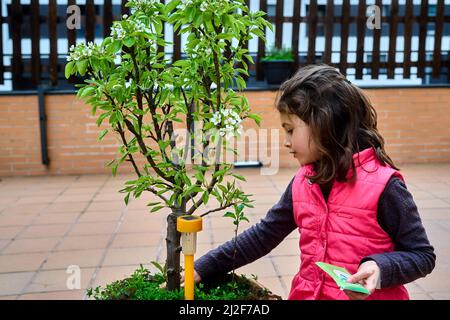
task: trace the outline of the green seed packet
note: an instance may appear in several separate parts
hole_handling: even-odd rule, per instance
[[[329,264],[321,262],[316,262],[316,265],[326,272],[327,274],[331,276],[341,290],[348,290],[362,293],[370,295],[370,293],[365,287],[358,283],[347,283],[346,280],[352,275],[344,268]]]

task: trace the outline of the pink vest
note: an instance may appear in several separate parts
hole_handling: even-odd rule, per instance
[[[337,287],[332,278],[314,264],[319,261],[345,267],[351,274],[355,273],[362,258],[374,254],[394,251],[394,245],[390,237],[379,225],[377,221],[377,209],[378,201],[389,179],[394,175],[403,179],[401,174],[389,166],[382,166],[377,158],[373,148],[369,148],[353,155],[357,177],[354,183],[334,181],[326,203],[319,185],[310,183],[304,176],[314,174],[312,163],[301,167],[294,179],[292,190],[294,217],[300,233],[301,266],[299,271],[294,277],[291,284],[291,289],[288,299],[302,300],[307,299],[333,299],[348,300],[347,295]],[[389,288],[377,289],[366,299],[394,300],[409,299],[408,293],[403,285]],[[346,177],[352,177],[350,169]]]

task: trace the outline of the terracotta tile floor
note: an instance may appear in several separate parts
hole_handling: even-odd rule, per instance
[[[145,204],[153,199],[151,195],[143,195],[141,199],[133,200],[126,207],[119,192],[124,182],[135,177],[123,174],[116,177],[102,175],[19,177],[3,178],[0,182],[0,299],[86,299],[85,289],[123,278],[132,273],[140,263],[154,270],[149,261],[163,262],[166,256],[164,239],[166,222],[164,213],[146,213]],[[431,242],[435,247],[438,258],[436,267],[432,274],[407,285],[412,299],[450,299],[450,164],[404,165],[402,169],[406,180],[420,210],[422,219]],[[287,297],[292,277],[298,268],[298,234],[295,230],[281,244],[265,257],[239,269],[238,272],[257,275],[259,281],[283,297]],[[247,177],[247,181],[241,184],[245,192],[254,194],[255,208],[249,210],[247,214],[252,224],[258,222],[278,199],[295,172],[295,169],[282,169],[274,176],[260,176],[260,169],[238,169],[239,173]],[[216,213],[205,218],[204,227],[198,238],[198,257],[233,236],[232,221]],[[80,274],[79,289],[69,290],[70,278],[73,272],[68,266],[78,266]],[[241,231],[251,225],[245,222],[241,227]]]

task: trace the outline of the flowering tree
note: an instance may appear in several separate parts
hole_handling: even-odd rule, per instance
[[[245,89],[245,82],[241,76],[248,75],[247,61],[253,62],[244,44],[255,35],[264,39],[264,29],[272,25],[265,20],[263,12],[250,12],[244,0],[173,0],[165,5],[153,0],[130,0],[126,5],[131,8],[131,15],[113,23],[110,36],[104,39],[101,44],[81,43],[71,48],[66,67],[66,77],[76,74],[89,76],[76,95],[91,105],[93,114],[98,114],[97,125],[108,119],[110,128],[102,131],[99,136],[100,140],[111,130],[121,138],[120,157],[109,162],[114,175],[119,165],[126,161],[130,162],[138,178],[125,183],[124,190],[126,204],[131,196],[138,198],[144,191],[154,194],[160,201],[148,203],[151,213],[168,207],[170,211],[167,217],[167,289],[172,290],[180,288],[180,235],[176,229],[176,220],[178,216],[186,214],[190,215],[214,198],[218,207],[203,212],[201,216],[228,208],[235,209],[234,216],[242,217],[242,207],[251,207],[249,197],[236,184],[236,179],[245,179],[231,172],[232,164],[221,161],[220,154],[225,150],[236,151],[227,140],[241,133],[243,119],[250,118],[259,123],[259,117],[251,113],[246,97],[237,95],[233,88]],[[186,58],[171,63],[157,47],[167,45],[162,32],[164,23],[171,24],[178,34],[187,34],[185,49]],[[176,138],[176,125],[183,127],[200,142],[199,148],[188,157],[188,144],[178,144]],[[144,165],[138,165],[137,158],[143,158]]]

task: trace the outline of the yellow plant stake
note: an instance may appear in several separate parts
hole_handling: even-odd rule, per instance
[[[177,231],[181,232],[182,247],[182,251],[184,255],[185,265],[185,279],[184,284],[185,296],[185,300],[194,300],[194,255],[196,251],[197,232],[202,231],[202,218],[199,216],[188,215],[184,215],[177,218]]]

